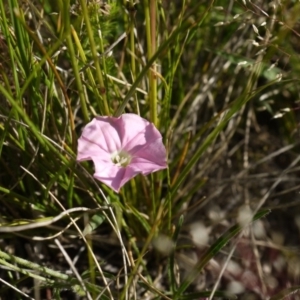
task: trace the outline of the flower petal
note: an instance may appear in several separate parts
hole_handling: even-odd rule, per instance
[[[113,123],[115,118],[107,117],[96,117],[91,122],[86,125],[82,133],[82,137],[86,140],[92,143],[97,144],[100,148],[109,153],[116,151],[121,148],[121,144],[120,135],[117,127],[116,129]]]
[[[102,149],[99,145],[94,143],[87,140],[82,136],[78,139],[78,148],[77,161],[91,160],[94,157],[100,157],[105,161],[110,161],[110,154],[106,151]]]
[[[133,159],[130,165],[130,169],[131,168],[137,172],[143,174],[143,175],[147,175],[154,172],[167,168],[166,163],[162,164],[157,164],[156,162],[150,161],[146,159],[138,157]]]
[[[118,120],[119,126],[123,129],[119,131],[121,134],[122,150],[127,150],[131,149],[130,144],[133,140],[134,145],[144,144],[145,140],[145,137],[142,141],[139,139],[145,135],[145,131],[147,126],[152,125],[153,127],[155,126],[146,120],[135,114],[127,113],[129,114],[122,114]]]
[[[130,167],[125,167],[125,168],[117,166],[111,163],[103,162],[103,161],[96,158],[96,160],[94,157],[93,161],[95,166],[95,170],[94,177],[105,184],[113,189],[114,191],[119,192],[120,188],[127,182],[136,175],[141,172],[137,169],[134,169]]]
[[[161,157],[166,157],[166,153],[165,148],[162,142],[162,137],[160,133],[153,124],[135,114],[124,114],[119,118],[117,122],[122,122],[122,127],[119,123],[120,128],[120,132],[122,132],[121,140],[122,144],[122,150],[126,151],[132,155],[136,155],[137,151],[143,150],[143,151],[153,143],[156,149],[154,157],[159,153]],[[154,151],[153,147],[150,151]]]
[[[134,158],[140,158],[162,167],[162,169],[167,167],[166,156],[166,150],[162,142],[162,138],[159,138],[151,142],[147,142],[144,146],[139,147],[137,151],[132,154]],[[132,160],[133,164],[134,160]]]

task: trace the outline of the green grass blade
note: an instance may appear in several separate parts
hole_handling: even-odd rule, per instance
[[[175,278],[176,277],[174,271],[175,273],[175,252],[173,251],[170,256],[169,261],[168,271],[169,275],[170,284],[172,292],[174,293],[177,289],[178,287]],[[172,239],[174,243],[174,247],[176,247],[176,244],[183,224],[184,218],[184,217],[182,214],[180,217],[173,236]]]

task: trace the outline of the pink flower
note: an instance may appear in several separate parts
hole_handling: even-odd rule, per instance
[[[107,185],[117,192],[119,192],[120,188],[128,181],[135,176],[140,173],[144,175],[163,169],[167,168],[166,157],[166,150],[162,142],[162,136],[153,124],[135,114],[124,114],[117,118],[113,117],[96,117],[89,123],[84,128],[81,136],[78,141],[78,150],[77,161],[91,160],[94,162],[95,168],[94,177]]]

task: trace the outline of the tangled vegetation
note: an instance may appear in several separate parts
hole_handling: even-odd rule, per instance
[[[299,196],[299,84],[300,2],[295,0],[254,1],[242,0],[127,1],[71,0],[0,0],[0,290],[0,299],[140,299],[170,299],[174,300],[205,299],[298,299],[300,267],[299,244],[300,221]],[[157,127],[166,148],[168,168],[146,176],[139,174],[124,185],[118,193],[94,178],[94,165],[88,161],[76,161],[78,140],[85,125],[97,116],[118,117],[126,113],[137,114]]]

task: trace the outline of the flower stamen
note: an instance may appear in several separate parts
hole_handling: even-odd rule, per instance
[[[111,155],[111,159],[114,164],[120,167],[125,167],[129,165],[131,161],[131,156],[126,152],[121,150],[120,152],[116,152]]]

